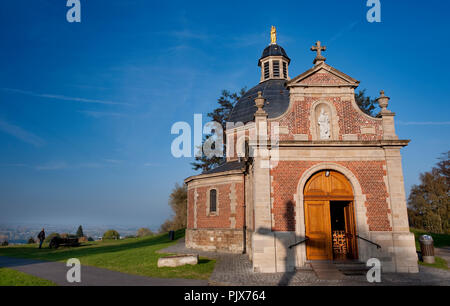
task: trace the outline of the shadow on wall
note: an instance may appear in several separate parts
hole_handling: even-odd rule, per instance
[[[288,229],[292,232],[294,231],[294,241],[296,242],[291,245],[286,244],[287,241],[277,238],[276,234],[271,229],[267,228],[258,228],[257,233],[261,235],[265,235],[273,237],[281,242],[275,245],[283,245],[286,256],[284,262],[285,267],[285,271],[282,276],[277,286],[287,286],[290,282],[294,276],[296,272],[294,271],[289,271],[292,267],[289,262],[289,258],[291,255],[295,263],[295,248],[302,244],[306,242],[307,238],[306,236],[299,236],[295,234],[295,221],[293,225],[288,222]],[[284,217],[288,220],[291,220],[292,215],[294,212],[292,201],[288,201],[288,208],[285,213]],[[290,227],[293,226],[294,230]]]

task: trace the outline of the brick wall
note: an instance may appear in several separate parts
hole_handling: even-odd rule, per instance
[[[242,183],[234,182],[223,184],[213,184],[204,186],[188,188],[188,218],[186,236],[186,246],[191,248],[210,251],[218,251],[239,253],[243,251],[244,202],[244,184],[242,178]],[[217,189],[217,214],[208,213],[207,209],[208,205],[209,190]],[[194,211],[195,192],[197,193],[196,212]],[[194,228],[194,214],[196,213],[197,228]]]
[[[291,109],[278,120],[279,127],[280,126],[288,127],[289,134],[280,135],[280,140],[294,140],[294,135],[299,134],[308,135],[308,140],[312,140],[311,125],[310,119],[311,113],[311,107],[313,103],[320,100],[329,102],[335,107],[338,118],[339,132],[338,139],[343,141],[343,135],[351,134],[356,135],[358,140],[381,140],[383,135],[382,124],[380,120],[373,119],[362,114],[352,106],[352,102],[347,100],[342,101],[340,97],[323,97],[319,98],[313,97],[304,97],[304,101],[294,101]],[[374,129],[374,133],[363,133],[362,128]]]
[[[188,221],[187,228],[194,228],[194,193],[197,192],[197,228],[219,228],[223,229],[230,228],[242,228],[244,224],[244,183],[230,183],[228,184],[212,185],[193,188],[190,188],[188,192]],[[217,214],[207,214],[207,203],[210,189],[216,189],[218,193],[217,196]],[[234,193],[235,200],[230,199]]]
[[[392,231],[389,220],[390,211],[388,207],[387,200],[388,194],[384,179],[386,175],[385,166],[385,161],[351,161],[347,162],[333,162],[343,166],[350,170],[356,177],[361,185],[362,191],[366,198],[367,217],[370,231]],[[280,161],[277,167],[271,171],[273,190],[271,193],[273,204],[272,210],[274,221],[273,231],[295,231],[295,212],[296,200],[293,195],[297,193],[297,187],[300,179],[305,171],[319,162],[297,161]]]

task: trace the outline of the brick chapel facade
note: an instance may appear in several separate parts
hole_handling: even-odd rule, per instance
[[[288,71],[290,60],[285,51],[272,36],[272,43],[265,48],[258,64],[261,68],[260,83],[243,95],[232,110],[229,121],[236,125],[226,130],[227,147],[227,162],[214,169],[185,179],[188,189],[188,214],[185,246],[195,249],[222,252],[246,253],[252,261],[255,272],[283,272],[306,266],[311,260],[356,260],[364,262],[371,258],[379,258],[384,271],[418,273],[417,258],[413,234],[409,230],[400,151],[409,141],[399,139],[395,132],[394,113],[387,109],[389,98],[382,93],[377,100],[382,111],[375,117],[369,116],[358,107],[355,100],[355,89],[360,85],[358,81],[327,64],[321,52],[325,50],[318,41],[312,50],[317,52],[312,68],[291,79]]]

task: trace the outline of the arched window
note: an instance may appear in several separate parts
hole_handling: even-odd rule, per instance
[[[210,192],[210,212],[214,212],[213,213],[217,211],[217,193],[216,189],[211,189]]]

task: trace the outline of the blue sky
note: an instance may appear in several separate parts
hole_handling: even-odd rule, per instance
[[[270,25],[276,25],[278,33],[278,43],[284,47],[291,59],[290,76],[295,77],[311,67],[314,54],[308,50],[317,39],[327,46],[327,63],[361,81],[361,89],[366,88],[369,95],[374,96],[383,88],[391,98],[390,109],[396,112],[397,132],[402,139],[412,139],[411,145],[402,150],[406,189],[418,182],[419,173],[430,169],[440,154],[449,150],[450,114],[448,51],[450,47],[448,14],[450,7],[448,1],[381,1],[381,23],[367,23],[365,0],[321,1],[320,6],[312,1],[287,1],[282,4],[271,1],[176,1],[154,2],[146,0],[81,0],[82,23],[67,23],[66,18],[66,0],[3,0],[0,8],[0,222],[22,222],[62,224],[113,224],[158,227],[171,213],[166,200],[174,184],[193,174],[189,159],[174,159],[170,153],[170,145],[174,137],[169,130],[175,121],[193,122],[193,113],[206,113],[213,109],[222,89],[236,91],[245,86],[249,88],[259,83],[258,59],[263,49],[270,41]]]

